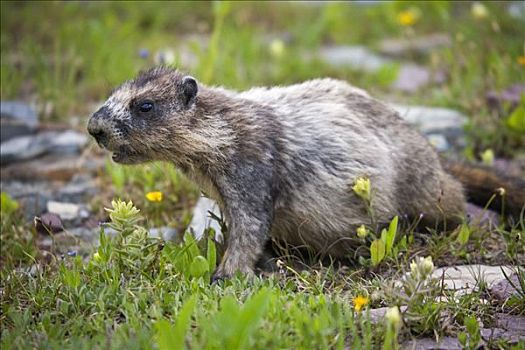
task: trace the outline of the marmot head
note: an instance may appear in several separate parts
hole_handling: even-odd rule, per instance
[[[113,152],[113,161],[120,163],[131,164],[154,160],[168,160],[173,154],[173,149],[177,142],[177,135],[188,135],[195,126],[195,115],[198,86],[196,80],[177,71],[164,67],[152,69],[143,73],[133,80],[126,82],[113,91],[111,95],[101,108],[92,115],[88,123],[88,130],[100,146]]]

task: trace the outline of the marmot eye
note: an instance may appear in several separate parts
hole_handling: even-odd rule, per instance
[[[149,101],[145,101],[145,102],[140,103],[139,108],[140,112],[146,113],[147,112],[151,111],[153,108],[153,102]]]

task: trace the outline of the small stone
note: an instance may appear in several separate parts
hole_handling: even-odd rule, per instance
[[[495,326],[492,328],[484,328],[480,330],[482,338],[487,341],[504,340],[509,345],[514,345],[525,341],[525,316],[511,315],[501,313],[497,313],[493,318],[495,321]]]
[[[60,216],[54,213],[45,213],[39,217],[35,217],[34,223],[37,231],[42,234],[56,233],[61,232],[64,228]]]
[[[55,133],[43,133],[35,136],[20,136],[1,143],[0,148],[0,163],[3,165],[19,161],[28,160],[46,153],[51,147]]]
[[[337,68],[345,67],[349,67],[357,70],[361,70],[367,72],[376,72],[386,65],[394,62],[389,59],[379,56],[363,46],[329,46],[320,48],[319,57],[329,64]]]
[[[366,311],[370,317],[370,321],[372,324],[376,324],[382,322],[385,317],[390,307],[379,307],[381,308],[370,309]],[[407,306],[401,306],[399,309],[401,313],[403,313],[407,310]]]
[[[433,73],[425,67],[410,63],[401,65],[396,80],[392,83],[391,87],[396,90],[409,93],[413,93],[426,86],[432,83],[442,83],[445,79],[445,75],[441,72],[435,72]]]
[[[47,209],[50,213],[54,213],[59,215],[63,220],[72,220],[79,217],[79,215],[81,208],[79,205],[72,203],[59,202],[53,201],[49,201],[47,204]]]
[[[513,286],[517,286],[519,288],[520,284],[517,273],[512,273],[514,274],[508,275],[509,279],[504,279],[495,284],[490,288],[490,292],[492,296],[501,301],[505,301],[510,298],[514,296],[519,296],[519,291]],[[525,323],[523,328],[525,331]]]
[[[464,114],[454,110],[445,108],[408,105],[390,104],[400,115],[404,119],[410,123],[416,125],[420,131],[427,134],[436,133],[446,134],[451,130],[458,131],[461,135],[464,124],[469,120]]]
[[[87,179],[82,181],[67,183],[64,187],[60,188],[54,197],[59,201],[68,202],[72,202],[76,203],[85,201],[89,197],[93,196],[100,192],[100,189],[96,186],[95,181],[91,179]]]
[[[67,130],[57,135],[53,139],[50,152],[54,154],[78,154],[84,148],[88,141],[88,136],[84,133],[80,133],[76,131],[72,130]]]
[[[451,337],[441,337],[438,342],[435,339],[431,338],[415,339],[402,343],[400,347],[401,349],[424,350],[433,350],[437,349],[444,350],[462,350],[463,347],[457,338]]]
[[[206,197],[201,196],[195,206],[193,210],[193,216],[191,221],[187,229],[194,235],[197,240],[199,240],[204,237],[204,232],[209,228],[213,228],[216,234],[215,239],[220,242],[222,242],[222,235],[221,228],[218,222],[210,216],[209,212],[213,213],[216,217],[221,217],[220,209],[216,203],[212,200]]]
[[[446,47],[451,45],[451,40],[449,35],[441,33],[436,33],[408,39],[402,38],[386,39],[379,43],[379,51],[384,54],[399,57],[412,53],[423,54],[427,54],[436,49]]]
[[[77,251],[75,250],[73,251],[69,251],[67,252],[67,256],[72,257],[76,257],[77,255]]]
[[[10,139],[22,136],[32,135],[35,132],[38,125],[38,117],[33,108],[26,104],[18,101],[0,101],[0,142],[4,142]]]
[[[167,241],[175,241],[178,235],[178,231],[176,229],[168,227],[163,227],[159,228],[153,228],[149,230],[149,236],[154,237],[161,238]]]
[[[493,266],[473,264],[474,265],[467,265],[446,267],[438,268],[433,272],[432,277],[438,279],[442,285],[443,288],[456,291],[462,294],[467,294],[477,290],[481,282],[484,283],[490,288],[495,284],[505,279],[502,269],[504,269],[507,275],[512,274],[513,268],[506,266]]]
[[[469,223],[475,224],[481,226],[486,226],[490,228],[496,228],[499,224],[499,219],[498,214],[490,210],[486,210],[476,205],[471,203],[467,203],[466,212],[469,218]]]

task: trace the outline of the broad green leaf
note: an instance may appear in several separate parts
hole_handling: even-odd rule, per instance
[[[460,230],[458,234],[457,241],[462,245],[463,245],[467,244],[470,236],[470,229],[467,224],[462,224]]]
[[[384,259],[385,255],[385,244],[382,240],[378,239],[375,239],[371,244],[370,249],[372,265],[376,266]]]
[[[385,248],[386,254],[390,256],[392,252],[392,248],[394,243],[398,225],[398,216],[395,216],[391,221],[386,235]]]

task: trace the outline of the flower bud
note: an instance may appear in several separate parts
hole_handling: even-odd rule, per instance
[[[352,189],[358,196],[367,201],[371,200],[370,199],[370,179],[369,179],[365,177],[361,177],[356,180],[354,185]]]
[[[402,323],[402,317],[398,307],[396,306],[388,309],[385,315],[385,319],[388,325],[393,327],[394,329],[398,329],[401,327]]]
[[[357,236],[360,238],[364,238],[368,235],[368,231],[364,225],[361,225],[357,230]]]

